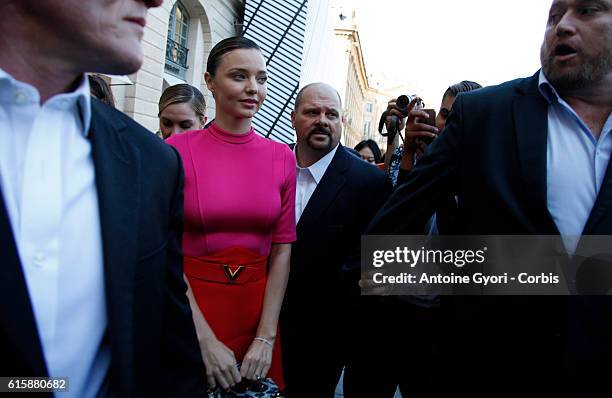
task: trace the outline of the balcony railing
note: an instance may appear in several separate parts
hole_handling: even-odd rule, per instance
[[[176,66],[180,67],[183,71],[188,68],[187,64],[188,54],[189,49],[180,45],[180,44],[169,38],[167,39],[166,54],[166,61],[171,63],[170,67],[171,66],[177,67]]]

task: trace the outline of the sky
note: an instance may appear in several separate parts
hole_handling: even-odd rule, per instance
[[[484,85],[491,85],[521,77],[530,76],[540,68],[539,52],[543,37],[549,8],[553,0],[515,0],[509,1],[489,0],[346,0],[347,6],[355,8],[358,28],[368,75],[376,76],[375,80],[387,83],[405,82],[423,97],[428,106],[438,108],[443,93],[449,85],[464,80],[472,80]]]

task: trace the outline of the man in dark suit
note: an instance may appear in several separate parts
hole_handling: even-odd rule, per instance
[[[141,44],[148,8],[159,6],[162,0],[95,0],[86,2],[74,0],[21,0],[0,3],[0,14],[11,17],[0,19],[0,110],[0,296],[0,375],[7,377],[68,377],[69,392],[57,393],[64,397],[205,397],[205,374],[192,321],[183,278],[180,240],[182,232],[182,166],[177,153],[127,116],[90,97],[85,71],[130,74],[140,67],[143,57]]]
[[[529,78],[517,80],[458,96],[445,129],[409,176],[408,182],[395,192],[371,224],[369,234],[419,234],[434,210],[435,198],[458,196],[457,233],[479,235],[608,235],[612,233],[612,166],[609,161],[612,144],[612,1],[555,0],[551,7],[541,54],[542,70]],[[606,297],[471,297],[442,298],[441,307],[449,312],[448,324],[443,329],[446,336],[440,349],[443,360],[437,371],[448,389],[459,395],[461,391],[473,395],[540,395],[569,394],[568,384],[578,396],[590,396],[599,388],[609,388],[612,305]],[[418,366],[418,358],[406,358]],[[567,248],[570,253],[576,248],[569,243]]]
[[[333,397],[345,359],[346,341],[350,337],[347,322],[351,322],[350,301],[342,287],[341,270],[350,253],[359,247],[361,234],[390,191],[390,184],[380,170],[348,152],[339,142],[342,128],[342,108],[339,94],[331,87],[320,82],[305,87],[298,93],[292,115],[292,124],[296,131],[297,186],[296,195],[297,241],[292,247],[291,268],[284,309],[281,319],[281,336],[288,397]]]

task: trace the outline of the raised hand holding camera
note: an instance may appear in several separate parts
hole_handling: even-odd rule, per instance
[[[409,110],[410,97],[405,95],[400,95],[397,99],[393,99],[388,102],[388,106],[385,112],[381,116],[378,130],[380,134],[387,137],[389,142],[394,142],[396,135],[404,126],[404,119],[407,117]]]
[[[417,97],[410,104],[405,130],[404,148],[413,151],[420,147],[419,142],[421,142],[427,145],[434,139],[436,138],[439,132],[435,125],[435,111],[428,109],[422,109],[422,103],[421,99]]]

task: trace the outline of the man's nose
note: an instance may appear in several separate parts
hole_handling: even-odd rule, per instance
[[[321,125],[326,126],[329,124],[329,121],[325,113],[323,112],[321,112],[318,117],[317,119],[317,123]]]
[[[573,11],[565,12],[557,24],[556,29],[556,35],[561,36],[572,35],[576,33],[576,16]]]

